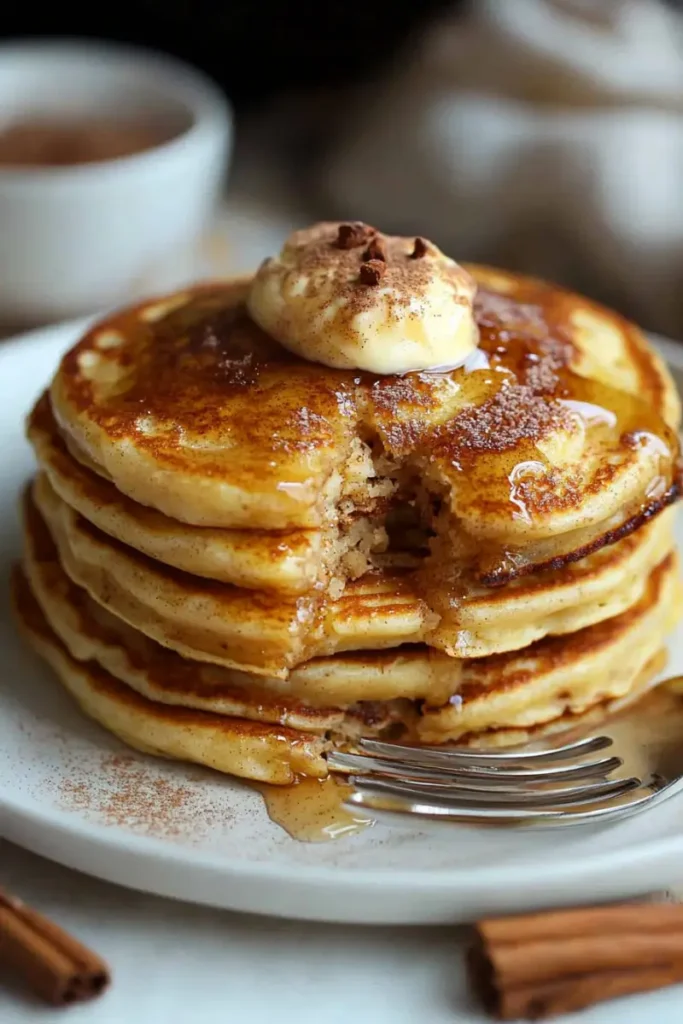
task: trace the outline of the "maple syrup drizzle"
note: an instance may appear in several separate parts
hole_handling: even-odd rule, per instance
[[[577,299],[553,288],[522,281],[510,297],[480,286],[476,301],[480,345],[459,370],[383,377],[307,364],[276,344],[245,316],[243,286],[209,287],[187,292],[188,302],[157,320],[143,320],[133,309],[111,321],[107,328],[127,339],[125,347],[98,350],[98,360],[123,362],[134,350],[136,370],[129,388],[98,396],[91,381],[79,372],[79,360],[95,342],[88,337],[66,356],[62,371],[73,384],[75,403],[100,416],[108,434],[160,450],[168,443],[172,459],[178,458],[178,437],[185,431],[197,441],[187,461],[217,455],[211,474],[223,472],[224,433],[243,440],[248,463],[265,476],[258,486],[304,507],[315,491],[308,478],[288,471],[338,443],[341,450],[354,430],[367,427],[380,459],[394,465],[399,484],[393,503],[413,510],[421,535],[414,560],[405,565],[409,581],[432,613],[454,617],[474,587],[494,587],[545,568],[559,568],[627,535],[677,497],[681,485],[677,475],[678,440],[659,414],[662,383],[645,354],[638,369],[638,345],[629,353],[641,385],[638,396],[576,372],[578,348],[572,338],[571,316]],[[140,412],[164,425],[162,435],[149,437],[139,429]],[[554,530],[558,517],[573,509],[593,518],[567,517],[566,529]],[[321,622],[330,599],[321,589],[317,613]],[[614,319],[627,346],[629,325]],[[258,418],[252,415],[256,396],[263,400]],[[246,488],[253,489],[256,479],[248,468]],[[601,366],[594,360],[582,370],[596,372]],[[618,509],[609,504],[617,493],[623,496]],[[354,514],[366,514],[361,502]]]
[[[512,298],[480,286],[475,303],[481,343],[459,369],[383,377],[312,366],[281,349],[247,318],[233,289],[204,289],[185,305],[152,324],[140,324],[134,310],[111,322],[114,328],[137,343],[138,370],[126,391],[99,398],[110,431],[136,433],[136,444],[147,443],[135,431],[140,404],[163,421],[172,407],[191,432],[214,430],[219,412],[236,436],[244,435],[262,448],[272,447],[271,426],[254,424],[249,393],[260,387],[266,396],[277,385],[278,450],[325,446],[341,419],[370,418],[388,457],[400,462],[425,453],[457,495],[458,514],[476,520],[478,512],[531,522],[556,502],[555,449],[559,444],[562,464],[579,458],[585,431],[594,449],[604,447],[606,465],[598,482],[580,481],[577,488],[608,488],[609,460],[631,449],[645,449],[651,463],[653,480],[668,480],[678,449],[676,435],[656,411],[652,381],[643,369],[643,392],[638,396],[576,372],[570,317],[573,300],[560,290],[526,282]],[[458,412],[441,422],[431,414],[448,401],[449,388],[459,393]],[[300,480],[279,478],[276,489],[301,488]],[[121,353],[113,349],[98,358],[122,359]],[[200,391],[203,405],[198,413],[195,398]],[[87,339],[66,360],[76,358]],[[566,502],[573,482],[565,482]]]
[[[351,810],[343,804],[350,789],[348,785],[331,776],[324,780],[300,777],[291,786],[276,786],[264,783],[253,783],[254,787],[262,794],[268,815],[273,822],[281,826],[292,838],[302,842],[319,843],[335,840],[362,832],[373,824],[373,819],[362,813]]]

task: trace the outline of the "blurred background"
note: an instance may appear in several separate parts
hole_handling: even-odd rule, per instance
[[[235,114],[235,145],[227,180],[195,264],[167,277],[251,270],[291,229],[316,219],[363,219],[389,232],[427,235],[455,258],[489,262],[553,278],[612,304],[652,330],[683,337],[683,4],[661,0],[436,0],[398,4],[262,0],[258,3],[167,0],[117,0],[116,4],[82,5],[70,0],[49,7],[27,0],[3,10],[2,29],[5,41],[35,37],[108,39],[142,46],[176,56],[208,74],[232,103]],[[135,287],[144,290],[157,283],[154,275]]]

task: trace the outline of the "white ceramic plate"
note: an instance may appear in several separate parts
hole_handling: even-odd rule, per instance
[[[153,760],[131,752],[81,714],[39,661],[22,647],[8,613],[5,585],[0,588],[0,832],[12,841],[69,866],[130,887],[225,908],[301,918],[362,923],[425,923],[467,920],[488,913],[630,896],[683,882],[683,799],[675,799],[640,817],[603,829],[518,833],[447,826],[425,832],[381,825],[335,842],[311,845],[294,841],[267,818],[259,795],[236,781],[202,769]],[[23,416],[52,371],[60,353],[75,341],[82,324],[45,329],[0,346],[0,467],[0,555],[4,579],[20,548],[16,495],[32,471],[32,454],[23,437]],[[683,636],[673,643],[670,672],[683,673]],[[663,342],[668,358],[683,371],[683,351]]]

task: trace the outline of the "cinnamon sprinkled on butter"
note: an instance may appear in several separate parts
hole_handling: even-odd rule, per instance
[[[254,279],[248,301],[250,315],[268,334],[301,357],[333,367],[363,369],[384,375],[460,365],[478,344],[478,334],[473,314],[474,282],[466,270],[423,239],[424,258],[410,259],[417,243],[413,238],[387,236],[364,224],[322,223],[291,234],[280,254],[264,263]]]

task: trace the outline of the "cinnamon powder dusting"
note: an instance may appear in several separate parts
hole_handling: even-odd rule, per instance
[[[129,754],[111,753],[102,755],[102,763],[93,783],[93,773],[83,771],[81,778],[76,767],[59,785],[59,796],[62,807],[67,810],[85,812],[94,815],[104,824],[127,829],[137,833],[167,839],[192,837],[200,839],[219,823],[219,815],[209,798],[192,779],[192,767],[180,777],[176,765],[167,778],[160,774],[158,766],[151,766]],[[221,807],[220,824],[225,824],[225,809]]]

